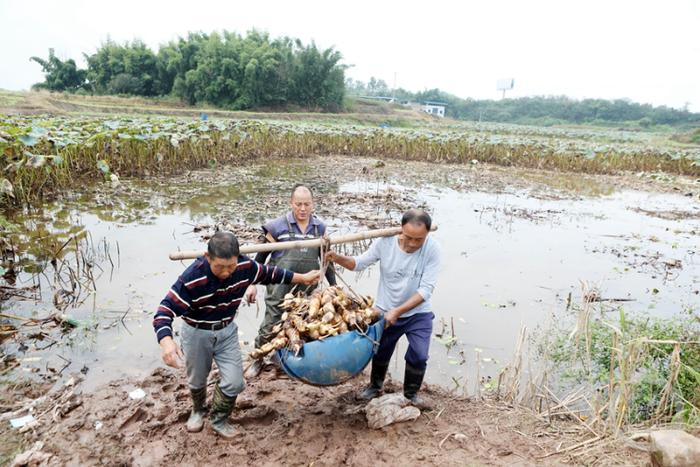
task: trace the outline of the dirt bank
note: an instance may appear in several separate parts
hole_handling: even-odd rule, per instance
[[[233,417],[241,432],[233,441],[220,439],[208,428],[197,434],[187,434],[184,424],[191,407],[183,373],[158,368],[141,381],[118,380],[91,393],[81,393],[80,385],[65,387],[37,405],[38,426],[23,435],[28,446],[37,441],[45,443],[42,449],[44,462],[50,465],[302,465],[521,465],[573,463],[640,464],[646,460],[646,453],[611,442],[564,453],[552,454],[586,439],[574,423],[560,422],[553,426],[527,411],[488,400],[477,401],[454,396],[439,388],[428,386],[424,392],[436,407],[432,412],[424,412],[417,420],[374,430],[368,429],[363,406],[354,400],[354,393],[364,382],[366,375],[336,387],[322,388],[301,384],[279,375],[275,369],[269,368],[251,383],[239,398]],[[146,394],[142,399],[132,400],[127,393],[141,387]],[[388,391],[400,390],[400,384],[389,381]]]

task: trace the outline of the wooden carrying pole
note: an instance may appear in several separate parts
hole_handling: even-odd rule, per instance
[[[388,228],[372,230],[332,237],[326,239],[322,238],[307,240],[289,241],[257,244],[245,245],[240,248],[240,254],[246,254],[315,247],[321,247],[328,241],[330,245],[341,244],[381,237],[388,237],[396,235],[401,232],[401,227]],[[169,258],[174,261],[189,259],[195,259],[204,255],[205,251],[181,251],[170,253]],[[437,230],[437,226],[433,224],[431,231]]]

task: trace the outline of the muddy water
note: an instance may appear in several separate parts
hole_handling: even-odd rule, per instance
[[[542,201],[523,194],[462,193],[447,189],[422,189],[419,197],[434,209],[435,220],[441,227],[435,234],[444,249],[443,270],[433,300],[436,315],[435,330],[451,336],[453,327],[459,343],[449,351],[437,338],[433,343],[429,376],[431,380],[473,391],[477,377],[494,377],[510,358],[521,326],[537,332],[549,328],[553,320],[571,319],[571,314],[565,313],[570,293],[574,301],[581,302],[583,281],[599,291],[600,297],[630,300],[623,302],[603,302],[601,309],[611,313],[621,305],[628,311],[668,316],[700,309],[700,275],[698,203],[680,196],[624,191],[604,197]],[[696,219],[672,221],[649,217],[632,210],[642,206],[647,210],[696,212]],[[371,292],[374,285],[371,277],[360,281],[359,290]],[[340,189],[372,190],[371,185],[360,183]],[[400,377],[402,369],[398,364],[393,371]]]
[[[253,227],[285,210],[287,192],[293,182],[301,180],[318,187],[318,211],[328,220],[332,233],[344,233],[366,225],[374,227],[396,218],[404,205],[425,204],[430,208],[440,229],[434,234],[443,249],[442,273],[433,298],[436,321],[427,381],[473,392],[478,377],[495,377],[511,357],[520,327],[545,329],[552,320],[568,320],[567,302],[581,303],[583,281],[601,297],[625,302],[601,302],[600,309],[613,314],[619,305],[627,311],[666,316],[698,311],[700,282],[700,202],[689,196],[622,190],[609,186],[593,195],[562,191],[539,182],[525,182],[516,175],[490,174],[463,167],[441,168],[415,164],[406,176],[405,167],[398,164],[376,169],[371,160],[320,161],[312,160],[226,169],[227,176],[205,170],[185,179],[126,183],[123,188],[88,194],[45,206],[40,211],[10,218],[41,233],[32,239],[32,245],[52,240],[60,245],[70,233],[87,232],[100,270],[95,275],[96,293],[85,294],[83,303],[64,312],[82,321],[80,327],[57,340],[5,342],[6,352],[16,354],[23,366],[17,371],[40,375],[83,371],[88,388],[122,376],[141,376],[161,362],[151,323],[154,308],[186,264],[167,260],[169,251],[203,249],[204,243],[192,225],[213,224],[224,218],[235,225]],[[2,312],[42,318],[54,310],[52,288],[53,266],[45,263],[43,274],[32,276],[30,266],[17,277],[19,285],[42,281],[42,300],[38,302],[10,299],[2,304]],[[249,349],[264,310],[243,305],[237,317],[243,347]],[[344,271],[343,276],[359,294],[376,294],[377,271],[372,269],[361,275]],[[394,377],[403,378],[403,341],[391,370]],[[68,250],[64,260],[70,265],[76,259]],[[457,343],[448,350],[446,344],[453,333]],[[462,183],[490,178],[493,183]]]

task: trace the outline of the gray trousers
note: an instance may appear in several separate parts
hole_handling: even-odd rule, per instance
[[[229,397],[236,396],[244,390],[245,382],[243,374],[242,357],[238,336],[237,323],[233,322],[221,330],[208,330],[195,328],[184,322],[182,328],[182,347],[184,352],[189,388],[195,390],[206,387],[207,379],[212,367],[212,361],[216,362],[220,375],[219,387],[224,394]]]

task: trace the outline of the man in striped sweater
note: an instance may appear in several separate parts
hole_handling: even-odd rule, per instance
[[[162,351],[162,359],[168,366],[179,368],[183,353],[193,402],[193,408],[187,423],[188,432],[197,432],[203,428],[205,411],[207,378],[214,360],[219,368],[220,379],[214,390],[210,416],[211,424],[215,432],[224,437],[234,437],[235,430],[228,420],[237,396],[245,387],[237,326],[233,319],[248,285],[277,283],[311,285],[318,283],[321,273],[317,270],[301,274],[277,267],[262,265],[239,253],[238,241],[231,232],[218,232],[209,240],[207,253],[188,267],[171,288],[160,304],[154,318],[153,326]],[[173,339],[172,322],[177,315],[184,320],[181,335],[182,351]]]

